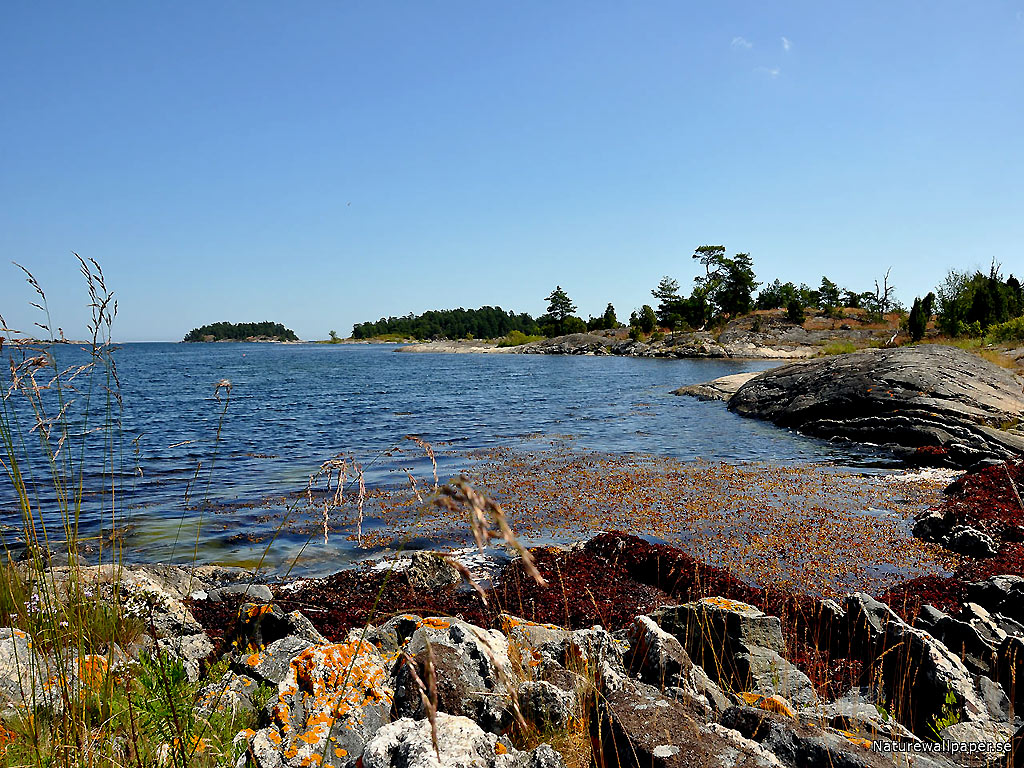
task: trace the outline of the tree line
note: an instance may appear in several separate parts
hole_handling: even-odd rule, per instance
[[[184,337],[183,342],[195,342],[229,340],[241,341],[251,337],[261,337],[275,339],[282,341],[297,341],[298,337],[294,332],[281,324],[268,321],[254,323],[243,323],[235,324],[228,322],[220,322],[202,326],[191,331]]]
[[[381,318],[375,322],[356,323],[353,327],[352,338],[365,339],[390,335],[421,339],[499,338],[516,330],[528,336],[540,334],[540,329],[536,320],[526,313],[505,312],[501,307],[484,306],[478,309],[431,310],[419,315],[411,313],[402,317]]]
[[[889,271],[873,282],[873,289],[859,291],[843,286],[823,275],[817,287],[776,280],[766,284],[758,281],[750,253],[729,254],[723,245],[701,245],[691,255],[699,270],[688,293],[683,292],[677,279],[665,275],[651,292],[656,306],[645,304],[629,316],[630,335],[634,338],[657,331],[691,331],[715,326],[757,310],[785,309],[789,321],[803,324],[806,310],[813,309],[837,319],[848,309],[860,310],[862,318],[879,323],[889,313],[899,313],[902,325],[915,341],[921,339],[933,315],[940,331],[949,337],[980,336],[997,326],[1024,316],[1024,293],[1017,277],[1003,278],[1000,265],[993,261],[989,273],[950,271],[937,290],[915,300],[909,313],[896,297]],[[394,334],[417,338],[496,338],[517,331],[527,335],[559,336],[565,334],[624,327],[610,302],[602,315],[583,321],[567,292],[559,284],[545,299],[548,303],[546,313],[537,318],[490,307],[473,310],[442,310],[354,325],[354,339]]]

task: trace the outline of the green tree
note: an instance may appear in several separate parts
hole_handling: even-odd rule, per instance
[[[556,286],[556,289],[545,298],[549,303],[547,310],[547,314],[551,316],[555,321],[560,329],[567,318],[571,317],[575,312],[577,308],[572,302],[568,295],[560,286]]]
[[[329,330],[329,336],[331,343],[336,343],[340,341],[337,332],[334,330]]]
[[[825,276],[823,276],[818,291],[820,306],[826,310],[831,310],[839,306],[841,298],[839,286],[830,280]]]
[[[738,315],[749,313],[753,307],[753,293],[760,284],[756,281],[751,258],[748,253],[740,253],[731,259],[723,257],[721,263],[721,273],[714,296],[714,302],[719,313],[734,317]]]
[[[657,316],[653,308],[646,304],[642,306],[639,316],[639,326],[642,332],[646,333],[650,333],[655,329],[657,322]]]
[[[924,306],[922,301],[919,297],[915,297],[908,319],[908,330],[913,341],[920,341],[924,336],[927,324],[927,317],[924,310]]]
[[[672,330],[679,321],[679,303],[681,299],[678,293],[679,289],[679,282],[665,275],[656,288],[651,291],[653,297],[658,299],[657,321],[664,327]]]
[[[791,323],[798,324],[803,324],[806,318],[805,317],[804,307],[799,298],[795,298],[790,299],[787,305],[787,318]]]
[[[603,319],[603,328],[611,330],[617,328],[619,324],[616,315],[614,307],[611,303],[608,303],[602,319]]]

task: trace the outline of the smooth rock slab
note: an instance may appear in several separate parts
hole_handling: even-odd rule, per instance
[[[947,463],[967,467],[985,458],[1012,458],[1024,452],[1024,434],[996,429],[997,425],[1024,418],[1024,383],[1019,377],[973,354],[951,347],[930,344],[899,348],[867,350],[782,366],[764,373],[743,385],[729,401],[729,408],[742,415],[764,419],[823,438],[844,437],[854,441],[887,444],[912,449],[929,446],[945,448]]]

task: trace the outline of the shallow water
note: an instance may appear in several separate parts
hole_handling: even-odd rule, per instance
[[[267,552],[265,565],[281,571],[296,561],[298,571],[323,573],[368,555],[345,536],[353,530],[346,520],[332,521],[329,544],[315,534],[317,512],[303,506],[308,480],[324,460],[341,453],[363,465],[369,492],[408,485],[406,468],[422,483],[432,483],[430,460],[406,435],[415,434],[435,447],[442,481],[475,463],[474,454],[491,449],[531,450],[555,441],[573,451],[719,462],[825,463],[841,467],[877,466],[880,458],[849,445],[812,439],[732,414],[720,403],[673,396],[671,389],[725,375],[771,367],[772,363],[717,360],[662,360],[577,356],[398,354],[393,345],[127,344],[115,352],[124,410],[115,452],[124,486],[115,504],[127,551],[139,559],[253,564]],[[83,534],[110,533],[109,511],[103,513],[102,471],[87,458],[82,482],[87,494],[79,523]],[[20,518],[9,481],[0,485],[0,512],[8,544],[17,540]],[[54,349],[61,367],[85,361],[87,354],[71,345]],[[42,507],[53,512],[45,481],[37,488]],[[216,381],[230,380],[231,393],[215,395]],[[46,475],[37,461],[37,478]]]

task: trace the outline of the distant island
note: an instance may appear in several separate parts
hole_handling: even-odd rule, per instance
[[[268,321],[256,323],[240,323],[220,322],[206,325],[193,329],[184,337],[183,342],[252,341],[299,341],[295,332],[281,324]]]

